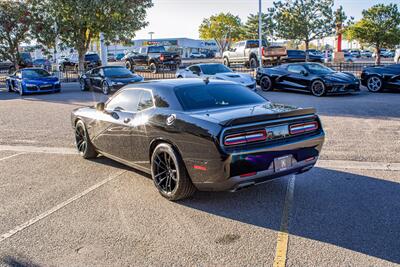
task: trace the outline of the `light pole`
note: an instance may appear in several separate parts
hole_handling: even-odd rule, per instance
[[[259,30],[258,28],[259,34],[259,66],[262,67],[262,5],[261,1],[263,0],[259,0]]]
[[[153,34],[156,32],[151,32],[153,31],[147,33],[150,35],[150,41],[152,41]]]

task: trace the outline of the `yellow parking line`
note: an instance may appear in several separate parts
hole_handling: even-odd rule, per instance
[[[286,266],[287,253],[288,247],[289,236],[288,227],[291,207],[292,205],[294,193],[295,179],[295,175],[292,175],[289,179],[285,197],[284,207],[282,216],[281,220],[280,231],[278,234],[276,250],[275,257],[273,265],[275,267],[282,267]]]

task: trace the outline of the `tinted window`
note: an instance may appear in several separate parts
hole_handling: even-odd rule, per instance
[[[85,55],[85,60],[88,61],[96,61],[100,60],[99,55],[95,54],[87,54],[89,55]]]
[[[110,101],[107,105],[107,110],[118,110],[132,112],[136,112],[138,108],[139,99],[142,92],[142,90],[124,90],[117,95],[113,98]]]
[[[256,93],[247,89],[246,87],[234,84],[224,85],[217,85],[207,84],[209,85],[191,86],[182,86],[175,88],[175,93],[181,105],[184,110],[190,110],[207,109],[236,106],[265,103],[267,101]]]
[[[151,46],[153,47],[148,47],[148,52],[151,53],[160,53],[165,52],[165,48],[162,46]]]
[[[299,65],[289,65],[287,69],[289,72],[301,74],[300,73],[303,71],[305,71],[305,68],[303,66]]]
[[[232,72],[231,70],[224,65],[222,64],[208,64],[204,65],[201,65],[201,69],[204,74],[209,75],[214,75],[218,73],[223,73]]]
[[[309,71],[310,72],[314,74],[328,74],[334,72],[333,70],[320,64],[307,64],[306,67]]]
[[[189,70],[194,73],[201,73],[201,70],[199,66],[191,66],[190,68],[189,66]]]
[[[140,99],[139,103],[138,108],[139,111],[147,109],[153,107],[153,100],[152,95],[150,91],[143,90],[143,92]]]
[[[305,56],[305,52],[304,51],[296,50],[289,50],[287,51],[288,55],[295,56]]]
[[[257,40],[250,40],[248,41],[247,42],[247,48],[258,48],[259,46],[259,41]],[[267,46],[266,43],[266,42],[264,39],[262,42],[262,46]]]
[[[51,76],[48,72],[42,69],[26,69],[22,71],[22,74],[23,78],[38,78],[47,77]]]
[[[123,67],[119,67],[121,68],[105,68],[103,69],[106,77],[128,77],[132,76],[132,72],[129,70]]]

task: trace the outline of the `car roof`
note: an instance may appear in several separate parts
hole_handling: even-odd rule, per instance
[[[194,78],[187,78],[185,79],[170,79],[158,80],[146,81],[141,83],[133,84],[128,85],[123,88],[127,89],[146,88],[151,88],[155,87],[158,89],[173,89],[180,86],[198,86],[210,84],[211,85],[225,85],[238,84],[230,81],[220,80],[209,79],[207,84],[204,79]]]

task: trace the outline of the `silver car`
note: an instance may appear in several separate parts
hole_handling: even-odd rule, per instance
[[[254,78],[250,74],[233,72],[230,68],[222,64],[216,63],[208,63],[206,64],[195,64],[183,69],[178,69],[176,73],[176,78],[206,78],[231,81],[244,85],[251,89],[256,90],[256,82]]]

